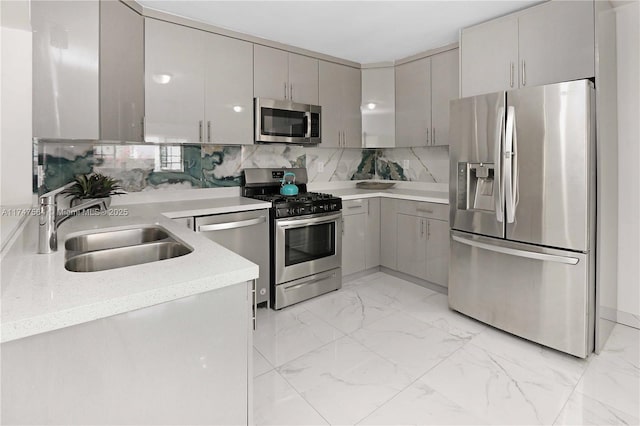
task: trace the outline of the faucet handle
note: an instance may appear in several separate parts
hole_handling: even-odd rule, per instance
[[[61,193],[75,184],[75,182],[70,182],[56,189],[43,194],[39,196],[39,204],[44,205],[55,204],[55,198]]]

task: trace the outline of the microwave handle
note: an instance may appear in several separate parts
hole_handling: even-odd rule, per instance
[[[304,113],[305,119],[305,133],[304,137],[306,138],[310,138],[311,136],[311,122],[312,118],[311,117],[311,112],[306,112]]]

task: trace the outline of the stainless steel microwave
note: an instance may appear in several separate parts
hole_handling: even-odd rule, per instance
[[[255,98],[255,143],[279,143],[305,145],[318,145],[321,141],[321,107],[316,105],[310,105],[281,100],[277,100],[261,98]]]

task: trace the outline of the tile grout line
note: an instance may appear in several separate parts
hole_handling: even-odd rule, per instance
[[[318,410],[311,402],[306,399],[300,391],[291,383],[276,369],[274,370],[300,397],[300,398],[308,404],[326,423],[327,425],[331,425],[331,421],[330,423]]]

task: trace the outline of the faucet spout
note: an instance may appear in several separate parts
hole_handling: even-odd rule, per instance
[[[38,253],[47,254],[57,251],[57,231],[59,226],[65,221],[83,211],[96,207],[101,211],[106,211],[109,206],[110,198],[95,199],[89,200],[77,206],[70,208],[63,215],[58,214],[57,201],[57,196],[75,183],[72,182],[62,187],[50,192],[44,194],[39,197],[40,214],[39,217],[39,230]]]

